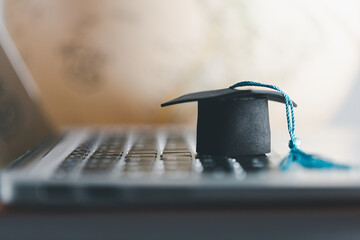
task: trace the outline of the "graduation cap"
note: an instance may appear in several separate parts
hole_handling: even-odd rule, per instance
[[[233,84],[230,88],[217,90],[200,92],[185,95],[160,105],[163,107],[176,104],[195,101],[198,101],[197,143],[197,151],[199,155],[207,155],[233,157],[238,157],[252,155],[263,155],[271,151],[271,143],[268,108],[268,100],[285,103],[287,122],[290,139],[289,143],[290,153],[280,162],[280,167],[283,171],[289,169],[292,163],[296,163],[306,168],[326,168],[349,169],[350,166],[335,163],[316,155],[308,154],[300,150],[300,141],[295,134],[295,118],[293,108],[297,106],[284,91],[277,86],[250,81],[245,81]],[[242,90],[236,90],[235,87],[253,86],[269,88],[276,91]]]
[[[269,153],[271,150],[271,138],[268,105],[268,100],[272,101],[285,103],[285,99],[281,93],[275,91],[249,90],[239,90],[232,88],[199,92],[187,94],[162,104],[162,107],[181,103],[197,101],[198,105],[197,134],[197,139],[196,148],[199,155],[225,156],[232,157],[251,155],[257,155]],[[293,103],[294,107],[297,104]]]

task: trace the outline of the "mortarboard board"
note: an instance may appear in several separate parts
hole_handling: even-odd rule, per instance
[[[273,91],[249,90],[238,90],[230,88],[216,90],[199,92],[188,94],[182,96],[162,104],[162,107],[181,103],[197,101],[198,105],[197,136],[196,148],[199,155],[203,155],[224,156],[233,157],[249,155],[257,155],[269,153],[271,149],[271,137],[269,119],[268,100],[285,103],[285,100],[281,93]]]

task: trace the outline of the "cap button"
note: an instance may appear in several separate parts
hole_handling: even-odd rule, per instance
[[[297,147],[295,148],[300,148],[301,144],[301,140],[299,138],[295,137],[295,138],[290,140],[289,142],[289,146],[290,148]]]

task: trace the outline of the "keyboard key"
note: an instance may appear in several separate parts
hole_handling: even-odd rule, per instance
[[[231,172],[232,169],[230,163],[229,158],[225,157],[211,156],[199,156],[196,158],[198,158],[202,165],[204,174],[205,173],[211,173],[224,172],[226,173]]]
[[[171,153],[163,153],[161,157],[164,159],[166,158],[177,157],[185,157],[192,158],[192,156],[193,156],[191,152],[173,152]]]
[[[129,153],[128,155],[127,153],[127,158],[134,158],[138,157],[145,158],[156,158],[157,154],[149,153]]]
[[[257,171],[267,169],[269,168],[269,164],[270,162],[268,156],[264,155],[257,155],[253,156],[247,156],[237,157],[235,158],[236,160],[241,166],[244,170],[249,172],[252,171]]]
[[[147,162],[151,162],[155,160],[155,158],[145,157],[126,157],[125,160],[125,162],[144,162],[142,161]]]
[[[125,166],[150,166],[154,164],[154,161],[139,161],[135,162],[126,162]]]
[[[157,154],[157,151],[153,149],[132,149],[127,153],[130,154]]]

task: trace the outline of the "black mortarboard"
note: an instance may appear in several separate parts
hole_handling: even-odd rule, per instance
[[[162,107],[187,102],[198,101],[197,141],[197,153],[201,155],[226,156],[232,157],[248,155],[256,155],[269,153],[271,149],[271,140],[269,119],[268,106],[268,100],[285,103],[284,97],[281,93],[273,91],[245,90],[238,90],[231,88],[216,90],[199,92],[184,95],[161,105]]]

